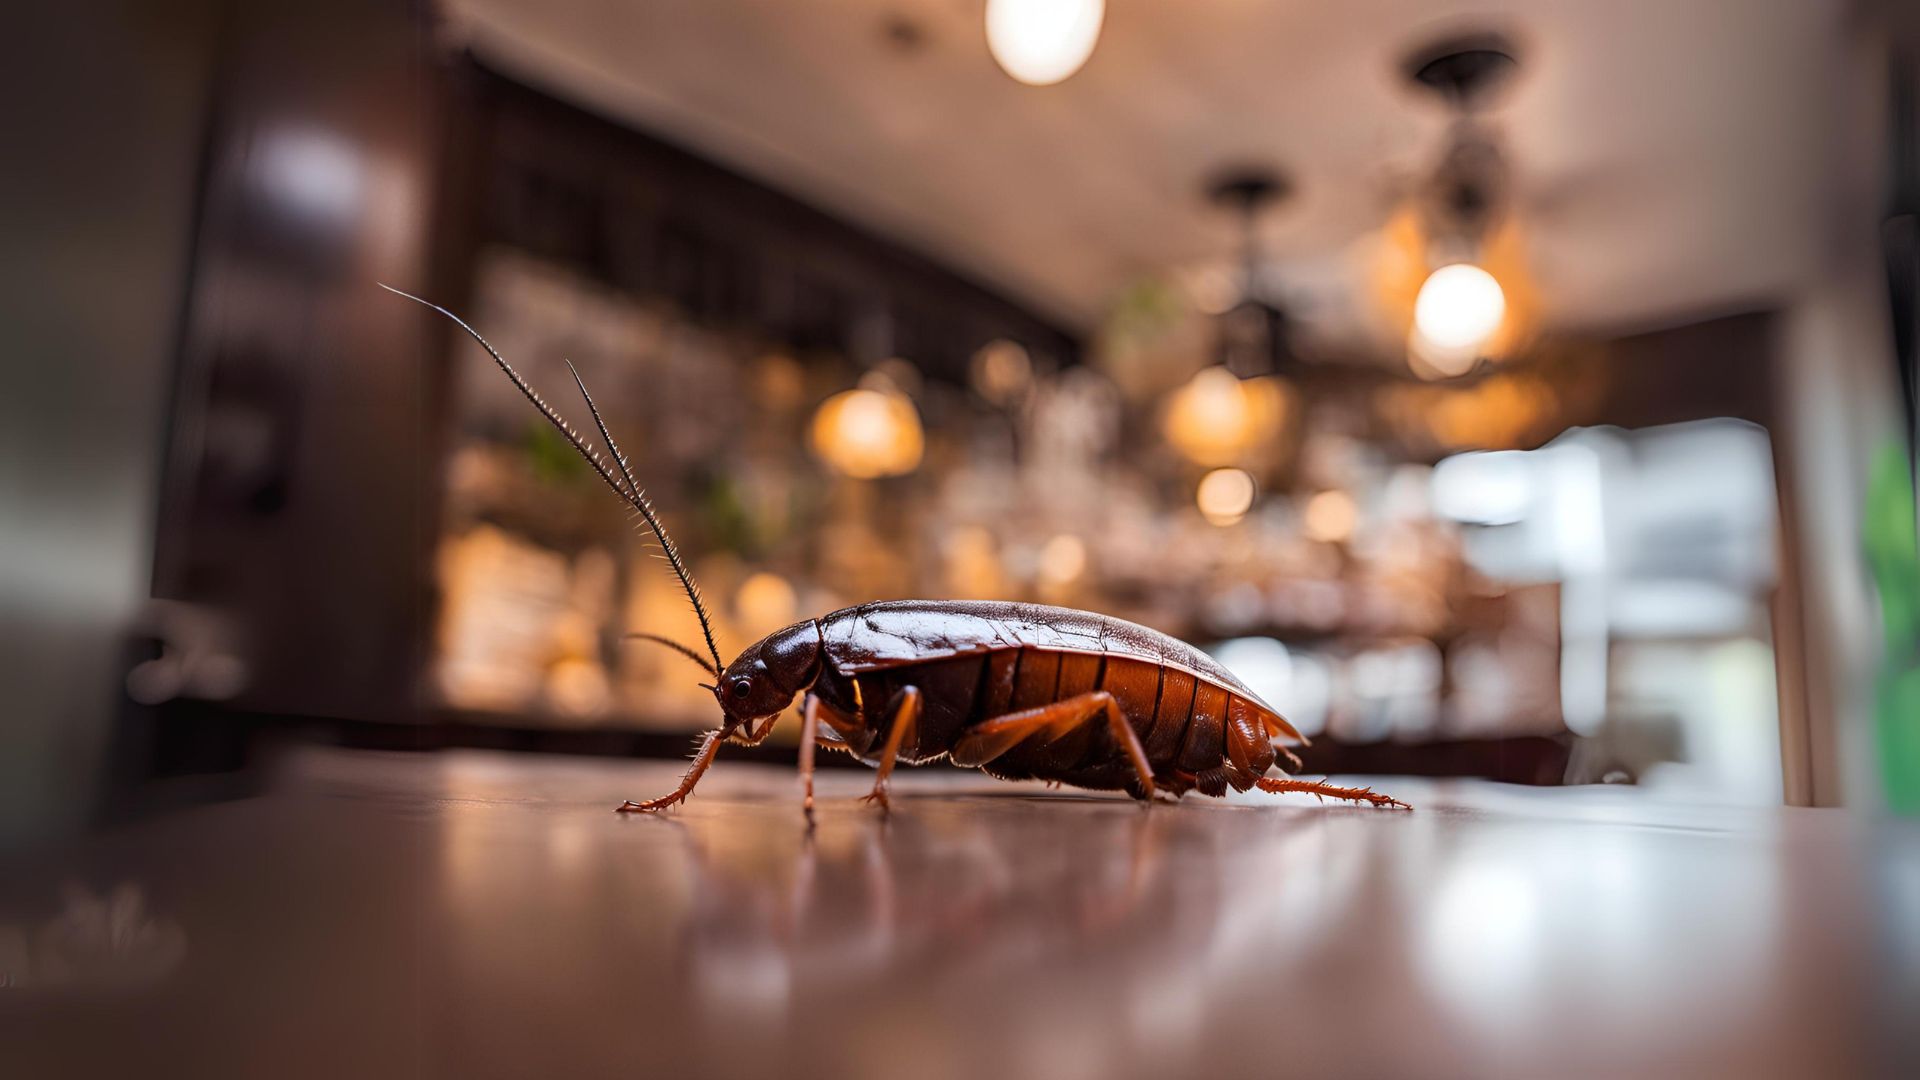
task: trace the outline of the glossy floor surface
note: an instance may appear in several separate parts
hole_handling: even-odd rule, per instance
[[[160,1075],[1037,1077],[1718,1075],[1768,1076],[1913,1075],[1920,982],[1920,836],[1910,824],[1868,824],[1841,814],[1664,805],[1633,789],[1537,790],[1472,784],[1383,786],[1419,805],[1412,814],[1330,806],[1291,796],[1153,807],[998,783],[945,768],[903,774],[890,821],[855,803],[868,776],[829,772],[818,831],[803,831],[790,770],[720,761],[688,808],[660,817],[615,816],[610,806],[670,786],[673,765],[466,754],[393,756],[329,752],[299,758],[264,796],[193,808],[102,833],[0,882],[0,960],[15,985],[0,994],[7,1075]]]

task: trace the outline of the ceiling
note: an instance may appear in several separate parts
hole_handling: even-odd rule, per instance
[[[828,210],[923,250],[1077,329],[1093,327],[1118,290],[1146,275],[1224,265],[1236,245],[1232,225],[1198,194],[1205,179],[1226,164],[1279,163],[1297,186],[1263,229],[1275,276],[1287,301],[1334,334],[1366,321],[1368,247],[1390,208],[1441,151],[1448,121],[1435,104],[1409,93],[1395,73],[1401,54],[1447,30],[1498,25],[1522,43],[1522,72],[1494,115],[1505,138],[1545,325],[1614,331],[1776,300],[1818,272],[1838,182],[1833,176],[1845,4],[1812,0],[1610,0],[1469,5],[1423,0],[1349,0],[1340,4],[1235,0],[1112,0],[1097,51],[1083,71],[1053,88],[1022,87],[1001,73],[985,51],[981,0],[448,0],[449,33],[504,71],[682,144]],[[911,25],[919,43],[902,47],[889,26]]]

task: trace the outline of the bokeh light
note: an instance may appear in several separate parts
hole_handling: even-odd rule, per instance
[[[1252,505],[1255,493],[1255,485],[1251,476],[1243,470],[1235,468],[1220,468],[1208,472],[1201,480],[1196,491],[1196,503],[1202,515],[1212,524],[1223,526],[1234,524],[1244,517]]]
[[[978,349],[971,359],[970,376],[974,389],[989,402],[1004,407],[1015,404],[1031,387],[1033,375],[1031,359],[1027,350],[1015,341],[996,339]]]
[[[1413,334],[1409,346],[1414,355],[1444,375],[1457,375],[1469,370],[1485,343],[1499,329],[1506,310],[1505,295],[1499,283],[1487,271],[1468,263],[1456,263],[1439,268],[1424,282],[1415,301]]]
[[[1222,365],[1204,368],[1170,397],[1162,428],[1169,443],[1197,465],[1224,466],[1238,463],[1254,448],[1274,436],[1284,424],[1288,406],[1287,390],[1281,379],[1271,377],[1242,380]]]
[[[1077,537],[1070,534],[1061,534],[1050,538],[1041,550],[1038,562],[1037,577],[1042,585],[1059,587],[1071,584],[1080,578],[1086,569],[1087,555],[1084,543]]]
[[[736,596],[736,608],[739,620],[749,632],[764,633],[792,623],[797,619],[797,596],[793,587],[783,576],[761,570],[752,574],[743,581]]]
[[[1343,542],[1351,537],[1357,521],[1357,509],[1351,496],[1341,490],[1328,490],[1317,493],[1307,501],[1303,516],[1305,532],[1312,539],[1327,543]]]
[[[870,479],[907,474],[918,467],[924,452],[924,436],[917,410],[906,396],[861,387],[834,395],[822,403],[813,420],[810,435],[815,454],[836,470],[854,479]]]

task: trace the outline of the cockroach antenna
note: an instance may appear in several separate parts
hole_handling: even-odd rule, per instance
[[[712,660],[709,670],[717,676],[723,669],[710,618],[694,580],[647,497],[632,476],[626,460],[611,435],[582,379],[569,360],[567,365],[608,448],[618,474],[608,468],[597,451],[556,412],[480,333],[448,309],[380,282],[381,288],[442,314],[478,343],[522,394],[582,457],[611,490],[641,515],[659,543],[672,570],[691,601]],[[652,635],[632,635],[669,644],[707,667],[707,662],[691,650]]]
[[[655,634],[639,632],[625,634],[628,639],[643,640],[664,646],[677,652],[694,662],[709,674],[718,677],[721,673],[710,666],[709,661],[692,649],[674,640]]]

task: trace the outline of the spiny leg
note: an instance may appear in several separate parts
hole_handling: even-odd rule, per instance
[[[907,685],[900,692],[887,739],[882,752],[874,787],[862,801],[871,803],[876,801],[884,814],[890,811],[888,792],[891,773],[895,765],[898,752],[906,736],[917,728],[917,721],[920,710],[921,694],[917,687]]]
[[[1256,785],[1260,790],[1271,793],[1297,792],[1358,802],[1365,802],[1377,807],[1399,808],[1409,810],[1413,809],[1410,805],[1370,789],[1334,786],[1323,782],[1305,781],[1287,778],[1262,778],[1256,781]]]
[[[976,725],[961,736],[950,753],[953,763],[966,767],[975,767],[987,764],[1045,729],[1053,740],[1104,714],[1113,737],[1126,753],[1143,788],[1143,799],[1151,801],[1155,791],[1152,771],[1143,747],[1113,695],[1102,689],[1066,698],[1052,704],[1005,714]]]
[[[653,812],[673,805],[686,799],[712,762],[720,746],[722,731],[716,730],[706,734],[696,752],[693,762],[674,791],[664,796],[638,803],[629,800],[616,808],[616,812]]]

